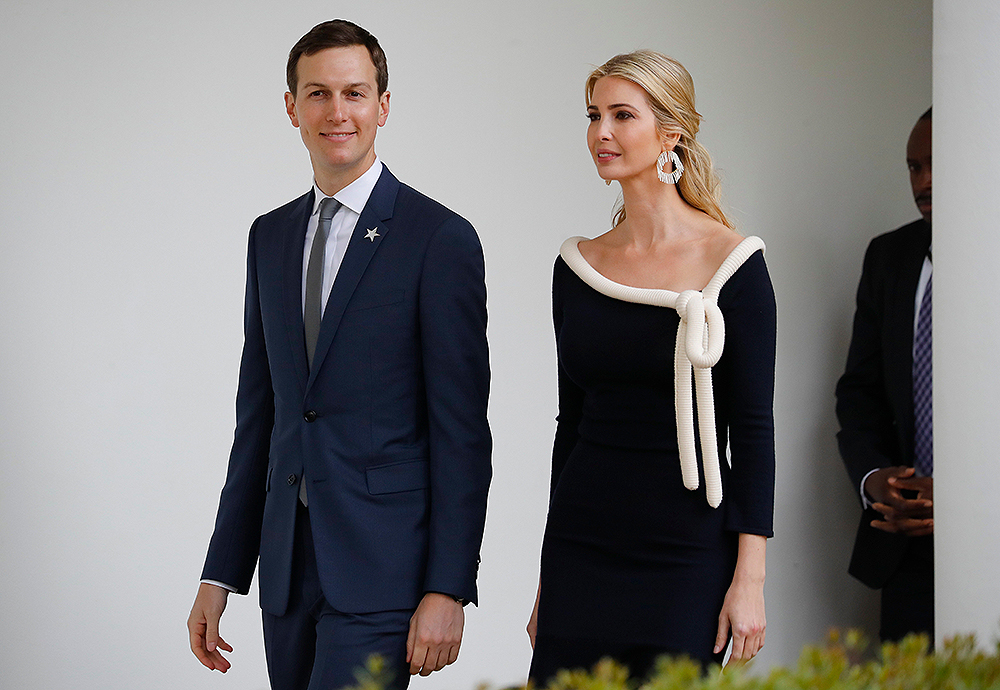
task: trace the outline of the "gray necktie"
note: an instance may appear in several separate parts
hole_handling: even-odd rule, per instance
[[[303,318],[308,362],[311,370],[322,318],[324,258],[332,220],[341,204],[333,198],[329,197],[320,201],[319,220],[307,264],[305,302]],[[304,506],[309,506],[304,472],[300,480],[299,499]]]
[[[322,318],[324,258],[332,219],[341,204],[333,198],[329,197],[322,200],[320,204],[318,225],[311,249],[307,266],[304,313],[303,313],[307,359],[311,370]]]

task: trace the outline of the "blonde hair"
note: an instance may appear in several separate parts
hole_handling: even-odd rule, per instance
[[[730,228],[736,228],[722,211],[720,183],[708,152],[696,139],[702,116],[695,110],[695,93],[693,81],[689,73],[679,62],[653,50],[640,50],[629,53],[617,55],[592,72],[586,82],[587,105],[591,103],[595,84],[601,78],[610,76],[627,80],[641,87],[646,93],[648,103],[655,116],[659,130],[663,133],[680,132],[680,138],[674,149],[684,165],[684,172],[677,184],[677,190],[684,201]],[[614,216],[614,225],[621,223],[626,216],[622,201]]]

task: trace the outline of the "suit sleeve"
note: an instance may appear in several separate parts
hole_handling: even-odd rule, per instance
[[[550,487],[550,503],[560,476],[570,454],[578,441],[584,394],[583,390],[570,379],[563,366],[559,353],[559,341],[562,328],[564,303],[563,288],[568,268],[560,258],[556,262],[553,274],[552,299],[553,303],[553,321],[555,332],[557,356],[558,390],[558,410],[556,431],[553,445]]]
[[[222,491],[215,527],[202,574],[202,580],[213,580],[231,585],[241,594],[248,593],[259,554],[261,529],[265,499],[270,437],[274,421],[274,399],[264,337],[259,300],[255,254],[255,223],[250,232],[244,318],[244,342],[236,401],[236,426],[225,485]]]
[[[431,238],[422,267],[419,298],[420,333],[426,393],[430,449],[430,504],[428,560],[423,590],[440,592],[477,602],[476,578],[487,507],[487,495],[492,473],[491,462],[492,440],[487,417],[490,377],[486,329],[487,323],[484,255],[476,232],[468,222],[456,215],[445,220]]]
[[[884,311],[879,297],[884,291],[880,277],[885,275],[876,237],[867,250],[856,299],[856,310],[845,372],[838,382],[836,389],[836,411],[841,429],[837,436],[840,452],[853,485],[857,489],[866,474],[872,470],[898,464],[894,415],[886,390],[882,345]]]

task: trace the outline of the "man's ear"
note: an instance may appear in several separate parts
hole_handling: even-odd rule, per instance
[[[299,127],[299,123],[296,111],[296,106],[294,96],[291,92],[286,92],[284,96],[286,111],[293,126],[297,128]]]
[[[378,127],[384,126],[388,116],[390,108],[389,109],[390,93],[387,89],[380,97],[379,102],[379,108],[380,110],[378,122]]]

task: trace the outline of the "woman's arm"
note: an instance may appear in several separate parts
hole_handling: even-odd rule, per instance
[[[737,562],[732,583],[726,595],[719,619],[719,624],[714,653],[718,653],[724,649],[731,631],[734,639],[730,662],[751,660],[764,645],[766,628],[764,596],[766,537],[760,535],[740,533]]]
[[[571,381],[558,360],[558,344],[563,320],[561,284],[569,270],[560,257],[555,264],[553,276],[553,318],[557,350],[558,384],[558,407],[557,426],[553,445],[550,486],[550,502],[558,483],[559,478],[569,456],[576,444],[579,436],[578,429],[582,413],[583,391]],[[540,590],[540,582],[533,608],[526,629],[533,649],[537,628],[537,618]]]
[[[728,438],[731,455],[730,469],[723,464],[725,494],[723,502],[726,529],[734,533],[758,534],[769,537],[773,535],[773,504],[775,473],[774,421],[773,412],[777,319],[774,293],[762,254],[755,254],[749,258],[722,289],[719,300],[725,319],[725,350],[713,372],[716,409],[728,425]]]
[[[537,632],[537,621],[538,607],[540,592],[540,582],[536,594],[536,599],[526,629],[532,649],[534,649]]]
[[[762,255],[749,259],[722,291],[727,296],[725,364],[726,403],[729,413],[729,434],[732,462],[725,502],[727,528],[738,533],[737,565],[720,613],[715,652],[722,652],[731,633],[733,645],[730,661],[743,662],[754,657],[764,645],[766,627],[764,593],[766,539],[772,535],[774,479],[774,442],[773,405],[776,329],[776,312],[774,294]]]
[[[579,437],[578,428],[582,417],[583,391],[566,374],[559,356],[559,343],[563,321],[563,304],[562,285],[570,271],[561,258],[557,258],[553,274],[553,320],[556,344],[558,385],[558,408],[557,425],[553,444],[550,486],[550,501],[555,491],[558,480],[569,456],[576,444]]]

